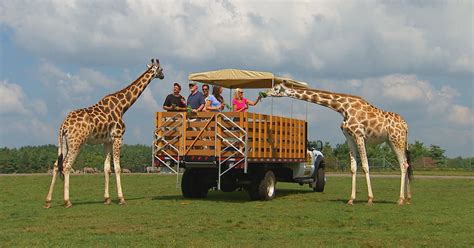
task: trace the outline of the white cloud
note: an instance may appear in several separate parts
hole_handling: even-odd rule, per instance
[[[0,110],[0,114],[11,113],[15,113],[24,114],[28,112],[25,107],[24,104],[25,95],[20,85],[8,83],[6,80],[0,80],[0,103],[1,107]]]
[[[464,55],[462,55],[462,56],[456,59],[452,65],[450,65],[449,70],[452,72],[464,72],[473,73],[474,71],[474,66],[472,58],[472,56]]]
[[[452,124],[460,126],[465,126],[471,124],[473,116],[472,111],[468,107],[459,105],[455,101],[460,94],[457,90],[447,85],[437,88],[431,83],[425,80],[421,80],[415,75],[393,74],[381,77],[351,80],[349,86],[336,84],[340,86],[333,89],[335,90],[360,96],[377,106],[385,108],[390,111],[397,111],[396,109],[409,112],[418,111],[418,118],[424,118],[433,120],[437,119],[439,123]],[[325,81],[325,85],[332,84],[334,88],[334,83]],[[446,118],[446,113],[448,113],[449,118]]]
[[[459,125],[471,127],[474,126],[474,113],[467,107],[458,105],[454,105],[451,110],[448,115],[448,117],[451,122]]]
[[[53,129],[45,122],[41,120],[48,112],[47,106],[44,100],[40,99],[31,98],[27,96],[20,85],[9,82],[5,80],[0,80],[0,146],[16,146],[20,140],[42,144],[51,137],[48,136],[53,133]]]
[[[80,68],[76,74],[74,73],[64,71],[52,63],[43,61],[39,66],[39,73],[41,80],[48,89],[50,93],[56,93],[61,98],[61,102],[70,102],[75,104],[82,103],[91,104],[91,101],[98,100],[98,97],[102,95],[101,91],[105,92],[112,93],[110,89],[115,90],[119,90],[118,83],[108,77],[100,72],[90,68]]]
[[[349,2],[327,1],[289,3],[281,2],[229,2],[225,1],[197,2],[178,1],[166,2],[140,1],[114,1],[113,8],[108,1],[91,2],[77,1],[51,1],[31,2],[26,5],[20,1],[8,1],[3,3],[0,21],[13,29],[16,41],[22,46],[44,57],[79,64],[85,67],[98,64],[131,64],[155,54],[168,59],[179,60],[185,64],[205,63],[217,65],[228,64],[231,56],[234,62],[242,66],[275,67],[295,66],[325,74],[352,77],[381,75],[391,73],[411,73],[414,69],[434,73],[473,72],[472,59],[466,53],[472,45],[472,38],[467,29],[451,28],[465,26],[471,15],[469,2],[457,2],[449,4],[430,4],[429,8],[409,3],[402,4],[373,2]]]

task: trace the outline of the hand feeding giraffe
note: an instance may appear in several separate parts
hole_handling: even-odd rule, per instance
[[[86,143],[93,144],[104,144],[104,150],[105,158],[104,167],[105,181],[104,204],[110,204],[111,200],[109,194],[109,177],[111,173],[111,156],[113,160],[116,179],[118,199],[121,205],[125,203],[122,191],[120,176],[121,172],[120,165],[120,153],[123,136],[125,132],[125,125],[122,119],[123,115],[138,98],[152,80],[155,78],[164,79],[163,70],[160,65],[159,60],[152,59],[150,64],[145,72],[133,82],[125,88],[115,93],[107,95],[94,105],[86,108],[75,110],[69,113],[59,128],[58,146],[58,159],[54,165],[52,180],[45,204],[44,208],[50,208],[55,181],[58,174],[64,174],[64,197],[65,207],[68,208],[72,206],[69,196],[69,175],[73,165],[82,145]]]
[[[289,97],[315,103],[329,108],[338,112],[343,116],[344,120],[341,125],[341,129],[345,136],[350,149],[350,158],[352,178],[352,189],[351,196],[347,204],[352,205],[356,197],[356,173],[357,169],[356,156],[358,151],[362,165],[362,169],[365,174],[368,191],[368,203],[370,206],[373,202],[373,196],[369,172],[369,168],[366,151],[365,143],[380,143],[387,142],[390,146],[396,155],[401,169],[401,182],[400,197],[398,201],[398,205],[409,204],[411,199],[410,182],[412,178],[412,168],[409,163],[409,159],[407,145],[408,126],[402,117],[395,113],[387,112],[375,107],[360,97],[349,95],[305,88],[293,88],[282,83],[266,91],[266,95],[274,97]]]

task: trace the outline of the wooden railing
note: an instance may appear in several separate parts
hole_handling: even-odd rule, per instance
[[[195,114],[181,113],[184,117],[184,121],[177,119],[176,113],[170,112],[156,112],[155,147],[161,147],[160,153],[166,153],[172,156],[177,156],[178,152],[171,148],[171,146],[178,148],[180,156],[218,156],[218,154],[225,156],[230,156],[232,152],[225,150],[221,154],[221,150],[229,145],[223,143],[221,138],[217,138],[216,131],[222,137],[231,140],[242,135],[242,130],[234,127],[230,121],[222,120],[225,118],[218,118],[217,113],[207,112],[200,112]],[[247,141],[246,152],[249,159],[265,160],[272,159],[276,161],[287,159],[305,159],[306,154],[307,126],[305,121],[296,119],[261,114],[251,113],[223,112],[224,115],[234,122],[247,133]],[[177,127],[176,123],[184,123]],[[217,124],[221,124],[221,129]],[[169,148],[163,147],[167,145]]]

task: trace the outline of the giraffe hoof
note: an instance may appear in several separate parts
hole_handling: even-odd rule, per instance
[[[72,205],[71,201],[67,200],[69,201],[65,201],[65,208],[69,208],[73,206]]]
[[[105,206],[106,205],[110,205],[111,203],[111,199],[109,198],[105,198],[104,201]]]
[[[353,199],[352,199],[348,201],[347,204],[348,205],[353,206]]]
[[[404,203],[407,205],[410,205],[411,203],[411,198],[407,198]]]
[[[369,198],[367,204],[368,206],[372,206],[374,203],[373,202],[373,198]]]
[[[119,201],[119,205],[125,205],[126,203],[126,202],[122,197]]]
[[[51,208],[51,202],[46,202],[44,206],[45,209],[47,209]]]

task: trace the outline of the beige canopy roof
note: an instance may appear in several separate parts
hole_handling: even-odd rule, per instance
[[[203,72],[194,73],[189,75],[188,80],[203,83],[215,85],[219,85],[223,87],[232,89],[239,88],[270,88],[273,86],[272,83],[277,84],[284,82],[291,85],[295,87],[303,88],[307,88],[309,84],[302,82],[296,81],[291,79],[276,77],[270,72],[264,72],[243,70],[233,69],[224,69],[222,70]]]

